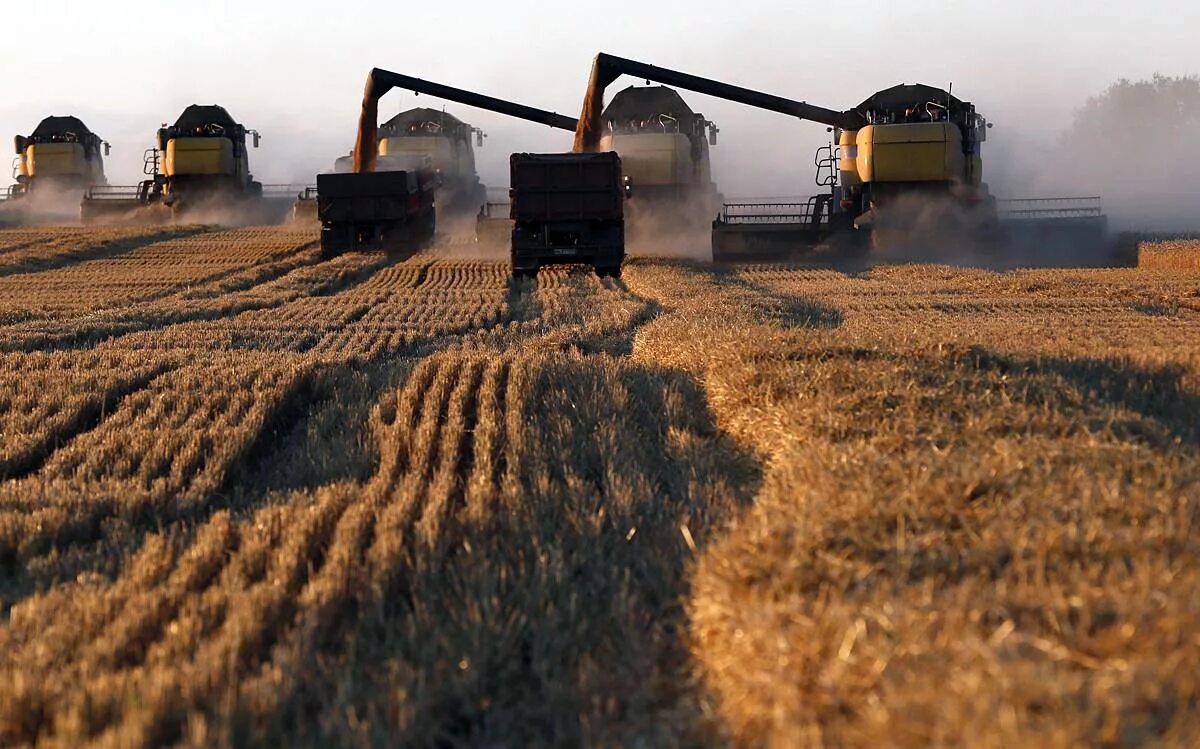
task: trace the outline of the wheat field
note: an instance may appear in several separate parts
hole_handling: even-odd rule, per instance
[[[1200,731],[1200,257],[1195,244],[1146,244],[1138,268],[994,271],[896,264],[855,272],[771,265],[724,268],[678,260],[632,259],[619,281],[564,267],[515,283],[503,258],[473,258],[452,243],[400,260],[360,253],[321,261],[315,229],[82,228],[0,230],[0,746],[902,746],[1191,746]]]

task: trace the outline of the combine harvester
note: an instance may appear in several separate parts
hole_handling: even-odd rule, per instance
[[[444,218],[461,218],[473,221],[487,203],[487,193],[476,172],[474,147],[482,147],[486,133],[444,111],[427,108],[415,108],[398,114],[378,128],[378,153],[375,172],[402,171],[421,168],[423,161],[428,159],[440,182],[436,200],[437,212]],[[310,186],[297,196],[294,213],[295,220],[315,220],[317,216],[317,187]],[[332,173],[353,172],[353,154],[336,159]]]
[[[709,148],[717,143],[718,127],[702,114],[694,112],[676,90],[663,86],[631,86],[618,93],[602,112],[602,134],[594,151],[615,151],[621,158],[624,179],[632,188],[629,204],[629,227],[631,236],[635,241],[652,242],[666,235],[708,230],[723,201],[712,179]]]
[[[144,222],[183,220],[240,223],[278,223],[288,215],[294,198],[294,189],[289,187],[264,188],[250,173],[247,135],[256,149],[259,145],[260,134],[234,121],[223,107],[192,105],[186,108],[174,125],[158,130],[155,148],[145,151],[144,172],[149,178],[134,186],[92,185],[83,196],[81,214],[85,223],[118,221]]]
[[[8,188],[0,197],[6,203],[5,212],[26,221],[43,214],[49,218],[62,217],[77,219],[79,199],[89,186],[106,183],[103,160],[110,152],[110,145],[89,130],[83,122],[74,116],[53,116],[43,119],[30,136],[15,136],[14,185]]]
[[[715,123],[693,110],[676,90],[663,86],[631,86],[618,93],[602,112],[603,130],[595,152],[617,152],[622,164],[622,183],[629,191],[627,221],[631,239],[647,245],[663,238],[672,239],[699,231],[708,232],[713,218],[720,210],[723,200],[712,178],[710,146],[716,146],[719,130]],[[479,234],[497,234],[498,228],[485,228],[492,224],[502,224],[506,230],[512,225],[504,220],[509,206],[505,201],[489,201],[480,220]]]
[[[1004,248],[1024,240],[1066,235],[1078,242],[1101,241],[1107,222],[1095,198],[1055,198],[1044,201],[996,202],[982,179],[981,145],[990,126],[972,105],[934,87],[904,84],[877,93],[852,110],[837,111],[602,53],[595,59],[575,142],[576,151],[603,151],[607,132],[603,104],[604,89],[624,74],[827,125],[837,141],[817,151],[817,185],[826,189],[803,202],[725,203],[713,224],[713,260],[791,260],[809,255],[819,248],[831,248],[837,253],[852,254],[861,248],[914,243],[953,238]]]

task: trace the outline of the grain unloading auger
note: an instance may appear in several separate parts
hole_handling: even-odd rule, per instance
[[[997,203],[982,180],[981,148],[989,125],[973,106],[940,89],[922,85],[901,85],[879,92],[852,109],[841,111],[822,107],[603,53],[595,59],[576,136],[576,151],[600,150],[604,132],[604,89],[625,74],[826,125],[836,140],[816,152],[816,184],[824,190],[806,201],[790,203],[725,203],[713,224],[713,255],[715,260],[778,259],[801,256],[822,245],[864,246],[895,238],[918,241],[923,230],[999,239],[1012,234],[1079,233],[1089,237],[1103,234],[1106,219],[1093,199],[1057,198],[1050,202]]]
[[[174,125],[162,128],[157,132],[156,147],[145,151],[143,169],[148,178],[135,186],[96,185],[87,190],[82,203],[82,217],[85,222],[166,220],[191,214],[205,220],[228,215],[240,222],[273,222],[283,217],[290,208],[294,193],[293,189],[282,186],[265,191],[263,185],[253,179],[249,168],[248,141],[257,149],[261,135],[233,120],[224,107],[192,105],[185,109]]]

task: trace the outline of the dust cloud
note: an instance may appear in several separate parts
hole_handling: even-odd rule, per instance
[[[1200,108],[1200,79],[1194,76],[1170,77],[1156,76],[1149,80],[1136,81],[1120,80],[1105,91],[1087,100],[1075,115],[1074,122],[1037,164],[1025,166],[1032,175],[1024,192],[1040,196],[1069,195],[1100,195],[1114,231],[1194,231],[1200,228]]]
[[[998,270],[1026,267],[1101,267],[1130,264],[1120,257],[1112,238],[1102,222],[1075,223],[1052,219],[1024,222],[998,219],[994,210],[985,203],[970,205],[946,196],[905,195],[891,201],[872,224],[869,249],[862,259],[871,263],[928,263]]]
[[[80,218],[80,206],[84,192],[81,188],[67,188],[42,183],[27,193],[0,203],[0,221],[13,224],[36,223],[52,224],[59,223],[76,223]]]
[[[715,204],[711,216],[708,210],[684,203],[641,199],[636,195],[625,204],[626,242],[627,252],[635,256],[690,259],[708,262],[712,257],[711,244],[712,240],[711,223],[716,211]],[[698,202],[716,204],[716,197],[697,197]]]

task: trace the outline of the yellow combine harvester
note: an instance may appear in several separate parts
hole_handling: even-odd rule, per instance
[[[378,157],[374,171],[405,171],[429,163],[438,176],[437,211],[443,219],[465,218],[474,219],[480,212],[487,200],[487,193],[477,174],[474,147],[482,147],[486,133],[444,111],[427,108],[416,108],[400,113],[378,127]],[[297,195],[294,211],[295,220],[315,220],[317,216],[316,187],[312,185]],[[353,171],[353,154],[339,158],[335,163],[333,173],[348,173]]]
[[[158,130],[155,148],[145,151],[143,172],[150,178],[134,186],[94,185],[85,194],[82,205],[82,217],[85,222],[131,219],[191,217],[206,220],[217,220],[225,214],[239,221],[269,221],[281,219],[290,205],[291,191],[288,187],[264,202],[264,186],[253,179],[249,168],[248,137],[254,148],[259,146],[260,134],[234,121],[223,107],[194,105],[186,108],[175,124]]]
[[[486,191],[477,174],[473,147],[482,147],[486,133],[445,112],[428,108],[416,108],[397,115],[380,126],[378,133],[378,156],[385,161],[389,157],[399,157],[400,161],[408,162],[415,158],[427,157],[438,175],[440,184],[437,205],[439,214],[446,216],[458,212],[474,218],[486,199]]]
[[[619,92],[603,110],[604,129],[596,151],[616,151],[621,159],[623,173],[633,190],[630,201],[631,231],[647,230],[651,235],[696,227],[706,229],[722,203],[712,179],[709,148],[716,145],[718,128],[702,114],[694,112],[678,92],[665,86],[631,86]]]
[[[1015,244],[1009,240],[1065,234],[1084,241],[1099,241],[1107,225],[1096,198],[1057,198],[1028,201],[995,201],[982,179],[981,145],[990,126],[971,103],[962,101],[948,91],[924,85],[900,85],[879,92],[852,109],[839,111],[602,53],[595,60],[576,135],[576,150],[596,151],[607,147],[603,97],[606,87],[624,75],[686,89],[826,125],[836,141],[816,152],[816,184],[824,190],[803,202],[725,203],[713,224],[713,258],[719,260],[756,259],[788,259],[827,244],[868,246],[899,237],[901,241],[937,234],[985,240],[1003,250]]]
[[[105,184],[103,157],[111,151],[109,144],[90,131],[82,121],[73,116],[51,116],[42,120],[30,136],[15,136],[14,183],[0,197],[24,208],[54,213],[62,209],[71,214],[75,211],[79,197],[90,185]]]

